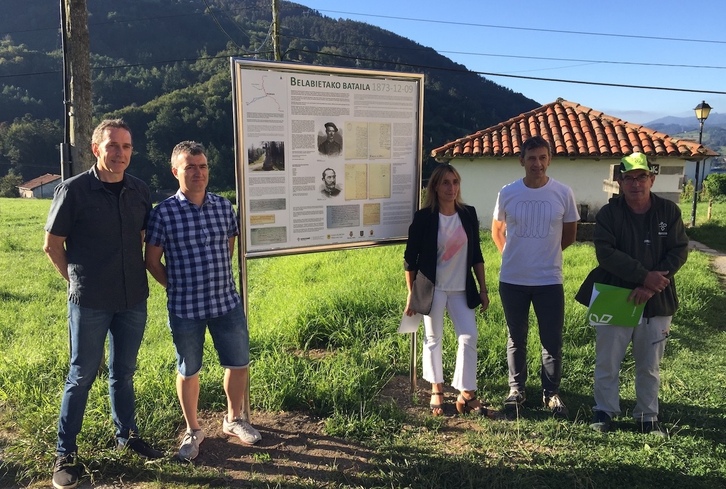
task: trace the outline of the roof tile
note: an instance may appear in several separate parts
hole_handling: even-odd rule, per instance
[[[42,185],[53,182],[62,178],[61,175],[47,173],[18,185],[18,188],[28,189],[31,190],[36,188]]]
[[[651,156],[676,157],[687,159],[698,159],[708,156],[719,156],[716,152],[694,141],[673,138],[668,135],[637,124],[631,123],[584,106],[560,98],[554,102],[522,114],[496,125],[459,139],[432,150],[431,156],[445,160],[457,158],[518,156],[521,151],[521,141],[535,135],[540,135],[550,143],[555,156],[574,158],[590,158],[617,157],[639,151]]]

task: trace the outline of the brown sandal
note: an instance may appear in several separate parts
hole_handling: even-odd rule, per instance
[[[431,412],[433,416],[442,416],[444,413],[444,404],[443,402],[444,392],[431,392],[430,395],[433,396],[439,396],[442,398],[442,402],[438,404],[430,403]]]
[[[483,403],[480,402],[478,407],[473,407],[469,405],[471,403],[477,400],[476,395],[472,395],[472,397],[468,399],[464,398],[463,394],[459,394],[456,401],[456,407],[457,411],[461,414],[466,414],[473,413],[482,416],[489,416],[489,412],[487,408],[484,407]]]

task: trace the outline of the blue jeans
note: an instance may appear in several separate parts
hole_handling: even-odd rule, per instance
[[[562,353],[564,314],[564,293],[562,284],[535,286],[523,286],[500,282],[500,296],[508,328],[507,356],[509,371],[509,386],[520,391],[524,391],[527,378],[527,356],[526,352],[529,323],[529,311],[532,304],[538,322],[539,336],[542,347],[541,354],[541,367],[540,374],[543,393],[548,396],[559,392],[562,368]]]
[[[146,300],[128,309],[120,311],[110,311],[87,308],[68,302],[68,316],[70,351],[70,368],[65,383],[58,424],[57,454],[62,455],[77,452],[76,438],[81,429],[89,391],[97,375],[103,357],[105,340],[109,336],[109,389],[112,418],[116,428],[116,437],[128,439],[129,431],[138,431],[135,420],[135,399],[133,381],[137,357],[143,336],[147,314],[147,305]]]
[[[193,377],[201,370],[204,350],[205,332],[208,327],[222,367],[233,369],[246,367],[249,363],[249,337],[247,324],[242,305],[238,305],[224,315],[215,318],[203,319],[191,319],[181,318],[169,312],[169,325],[171,330],[176,351],[178,373],[185,378]]]

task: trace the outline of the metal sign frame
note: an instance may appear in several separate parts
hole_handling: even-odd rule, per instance
[[[236,191],[240,232],[238,243],[239,278],[244,307],[248,312],[247,259],[403,243],[407,238],[407,230],[419,205],[422,179],[424,74],[327,67],[233,58],[231,64],[235,149]],[[416,333],[411,335],[411,381],[415,387],[415,353]],[[249,417],[249,396],[247,392],[242,416]]]

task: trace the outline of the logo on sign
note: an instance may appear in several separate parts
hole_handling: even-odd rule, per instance
[[[592,323],[599,324],[609,324],[610,322],[613,318],[613,316],[608,314],[602,314],[599,318],[596,314],[592,313],[589,317],[589,321]]]

